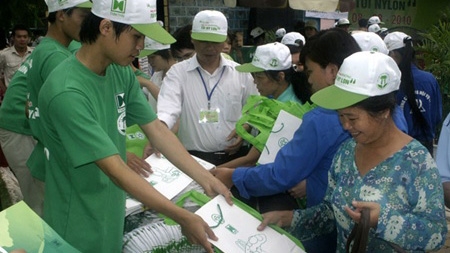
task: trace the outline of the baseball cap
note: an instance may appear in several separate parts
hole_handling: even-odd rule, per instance
[[[254,38],[256,38],[261,35],[265,33],[263,29],[261,27],[257,27],[253,29],[252,28],[250,35]]]
[[[316,29],[317,31],[319,30],[318,27],[317,22],[314,20],[308,20],[305,24],[305,28],[309,27],[312,28]]]
[[[352,36],[356,41],[360,47],[362,51],[370,51],[379,52],[387,55],[388,54],[388,50],[383,40],[380,36],[372,32],[369,32],[361,31],[359,32],[350,34],[352,35]]]
[[[283,38],[283,37],[286,33],[286,32],[285,28],[280,28],[276,30],[275,34],[276,38],[281,39],[279,38]]]
[[[385,38],[384,37],[389,33],[388,28],[384,27],[382,28],[381,28],[379,33],[378,33],[381,37]]]
[[[51,13],[56,11],[74,7],[85,8],[92,8],[92,4],[90,1],[86,0],[67,0],[63,1],[59,0],[45,0],[46,4],[48,7],[48,12]]]
[[[156,0],[94,0],[92,8],[92,13],[99,17],[111,20],[112,21],[130,25],[136,30],[150,38],[164,44],[169,44],[175,42],[175,40],[157,21]]]
[[[148,56],[160,50],[170,49],[170,44],[163,44],[151,39],[147,37],[145,37],[144,45],[144,49],[140,51],[140,53],[138,57],[140,58]]]
[[[369,18],[368,21],[368,26],[372,25],[373,24],[384,24],[384,22],[382,22],[378,16],[373,16]]]
[[[377,33],[381,31],[381,29],[379,25],[377,24],[373,24],[368,27],[368,32]]]
[[[370,97],[378,96],[387,94],[399,89],[401,78],[401,73],[395,61],[387,55],[376,52],[363,51],[352,54],[344,60],[337,74],[334,85],[321,89],[311,96],[311,101],[324,108],[337,110],[351,106]]]
[[[396,31],[397,32],[392,32],[386,35],[386,36],[384,39],[384,41],[389,51],[392,51],[401,48],[405,47],[405,43],[409,41],[409,43],[412,43],[411,37],[405,33]]]
[[[350,23],[348,19],[346,18],[342,18],[338,20],[336,24],[336,26],[339,26],[337,27],[341,26],[350,25]]]
[[[281,43],[276,42],[263,45],[257,47],[253,58],[251,63],[241,64],[243,65],[236,66],[236,70],[240,72],[261,72],[269,70],[284,70],[288,69],[292,67],[292,61],[290,52],[289,48],[285,45]]]
[[[222,42],[226,41],[227,36],[228,24],[227,20],[223,13],[215,10],[203,10],[196,14],[193,21],[192,28],[191,38],[196,40],[203,41],[218,42]]]
[[[294,45],[298,46],[305,45],[306,40],[305,40],[304,36],[297,32],[290,32],[283,36],[281,43],[285,45]],[[300,45],[300,40],[303,43],[301,44]]]

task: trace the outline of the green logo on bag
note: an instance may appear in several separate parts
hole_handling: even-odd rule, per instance
[[[111,11],[117,13],[125,13],[126,9],[126,0],[112,0],[112,7]]]

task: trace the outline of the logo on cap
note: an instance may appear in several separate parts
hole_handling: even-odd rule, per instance
[[[218,25],[206,23],[202,23],[200,29],[205,31],[206,32],[210,31],[211,32],[216,32],[221,30],[221,29]]]
[[[341,74],[336,77],[336,81],[340,83],[345,85],[349,85],[356,84],[356,79],[347,75],[341,73]]]
[[[269,64],[271,67],[277,67],[279,64],[277,59],[272,59]]]
[[[126,0],[112,0],[112,8],[111,10],[113,13],[124,14],[126,10]]]
[[[67,0],[58,0],[58,4],[61,6],[67,3],[69,1]]]
[[[379,83],[376,85],[381,89],[382,89],[386,87],[387,86],[389,77],[388,74],[381,74],[379,77]]]

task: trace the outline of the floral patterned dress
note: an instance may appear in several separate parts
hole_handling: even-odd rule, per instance
[[[442,187],[439,174],[435,162],[425,147],[415,140],[409,143],[396,153],[373,168],[366,175],[361,176],[354,161],[356,144],[353,139],[349,139],[341,145],[334,158],[329,174],[329,184],[324,201],[320,204],[304,210],[295,210],[290,232],[301,240],[305,240],[330,231],[336,226],[338,232],[337,245],[337,252],[344,252],[347,239],[354,225],[353,221],[344,209],[345,205],[353,208],[351,204],[352,200],[361,201],[372,201],[380,204],[381,210],[376,228],[371,228],[369,234],[369,240],[366,252],[395,252],[391,244],[395,244],[408,251],[420,251],[438,249],[444,244],[447,231]]]

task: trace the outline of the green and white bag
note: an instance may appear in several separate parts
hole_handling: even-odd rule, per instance
[[[236,133],[260,151],[262,151],[272,130],[274,124],[281,110],[283,110],[299,118],[302,118],[304,114],[313,109],[315,106],[308,103],[302,105],[292,101],[284,102],[257,95],[252,95],[247,100],[247,102],[242,111],[242,116],[236,124]],[[260,132],[255,136],[248,132],[244,127],[245,123]]]

